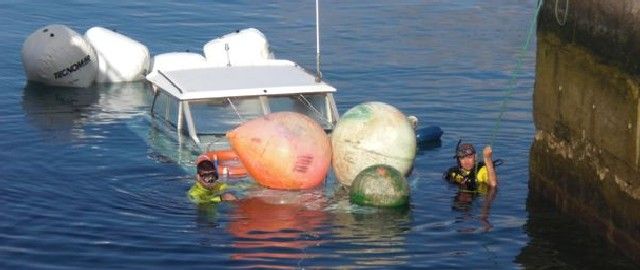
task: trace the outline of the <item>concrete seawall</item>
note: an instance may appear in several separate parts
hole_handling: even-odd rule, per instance
[[[632,74],[640,74],[640,16],[640,1],[636,0],[543,0],[544,4],[539,16],[538,31],[553,32],[566,42],[573,43],[586,47],[596,55],[601,56],[601,60],[610,65],[616,66]]]
[[[582,221],[634,260],[640,263],[640,88],[640,0],[591,0],[571,1],[567,10],[565,0],[546,0],[539,16],[535,87],[533,99],[533,111],[536,134],[531,150],[530,171],[530,190],[553,201],[558,208]]]

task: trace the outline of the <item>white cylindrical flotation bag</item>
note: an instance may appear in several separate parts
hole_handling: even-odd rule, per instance
[[[273,59],[274,57],[270,50],[268,42],[264,34],[256,28],[249,28],[234,32],[212,40],[205,44],[203,49],[205,57],[211,66],[243,66],[258,65],[268,59]]]
[[[85,39],[94,47],[99,59],[99,69],[96,81],[100,83],[119,82],[126,82],[142,80],[149,70],[150,60],[149,52],[147,47],[141,43],[124,35],[102,27],[93,27],[85,32]]]
[[[151,71],[147,76],[156,76],[159,70],[161,71],[178,70],[194,68],[198,68],[208,66],[206,59],[201,54],[189,52],[170,52],[157,55],[153,57],[151,65],[152,66]]]

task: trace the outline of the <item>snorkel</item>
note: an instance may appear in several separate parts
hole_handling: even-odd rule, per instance
[[[197,160],[197,182],[205,188],[210,189],[214,187],[219,178],[217,159],[212,161],[209,157],[205,155],[200,155]]]

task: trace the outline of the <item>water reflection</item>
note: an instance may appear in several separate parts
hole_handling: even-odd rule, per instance
[[[145,81],[138,81],[136,82],[129,82],[102,84],[95,86],[99,91],[100,95],[99,104],[100,110],[95,112],[95,116],[103,121],[114,119],[128,119],[138,115],[146,113],[145,107],[150,106],[151,94],[152,92],[149,83]]]
[[[452,210],[462,213],[455,221],[466,225],[463,227],[456,230],[459,232],[468,233],[480,231],[481,232],[488,232],[494,227],[489,220],[491,206],[495,198],[497,192],[495,188],[491,188],[485,187],[483,190],[481,187],[481,192],[470,192],[463,190],[458,190],[453,199]],[[473,208],[473,204],[476,199],[482,199],[482,204],[477,217],[474,213]],[[467,222],[477,220],[480,222],[480,227],[470,226]]]
[[[527,201],[527,209],[529,217],[524,228],[530,239],[529,243],[521,249],[519,254],[515,257],[515,262],[522,264],[525,268],[540,269],[637,269],[637,265],[633,264],[630,260],[617,251],[597,234],[590,232],[588,228],[570,215],[560,213],[544,196],[535,192],[530,192]],[[531,181],[539,181],[532,175]]]
[[[333,231],[337,244],[334,248],[336,253],[343,257],[349,258],[349,263],[368,267],[395,266],[405,264],[410,257],[406,247],[406,235],[411,231],[411,210],[408,206],[397,208],[380,208],[359,206],[349,203],[348,192],[345,188],[339,187],[335,195],[335,201],[333,212]]]
[[[141,107],[148,106],[148,88],[145,82],[133,82],[109,84],[96,84],[86,88],[71,88],[47,86],[39,83],[29,82],[24,89],[22,105],[28,120],[35,126],[48,136],[65,141],[70,141],[84,137],[83,126],[88,122],[110,122],[116,119],[127,119],[141,114]]]
[[[24,89],[23,96],[22,106],[28,120],[32,124],[42,132],[44,136],[56,141],[62,141],[67,142],[75,139],[82,138],[84,133],[82,127],[86,121],[88,112],[92,106],[98,102],[99,98],[99,93],[97,88],[68,88],[47,86],[42,84],[29,82]]]
[[[424,155],[426,151],[431,150],[442,147],[442,143],[441,139],[436,139],[438,140],[423,141],[418,143],[417,148],[417,155]]]
[[[311,253],[308,248],[321,244],[320,235],[327,218],[327,214],[323,209],[327,202],[320,191],[304,191],[296,192],[261,189],[257,189],[248,193],[245,198],[238,201],[232,218],[228,226],[228,230],[235,238],[231,246],[238,249],[232,256],[233,260],[247,261],[253,263],[260,263],[262,268],[268,259],[294,259],[294,261],[279,261],[278,264],[297,265],[301,259],[313,258],[319,255]]]

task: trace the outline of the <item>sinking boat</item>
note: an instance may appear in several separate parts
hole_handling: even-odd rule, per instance
[[[160,70],[147,76],[147,80],[153,84],[154,96],[150,110],[153,118],[159,120],[178,134],[178,138],[187,137],[198,145],[201,151],[205,151],[228,148],[228,142],[224,136],[230,130],[249,120],[274,112],[290,111],[303,114],[315,120],[326,132],[331,132],[338,120],[338,113],[333,94],[337,89],[292,62],[275,60],[274,62],[266,61],[261,65],[241,66],[203,67],[165,71]]]

